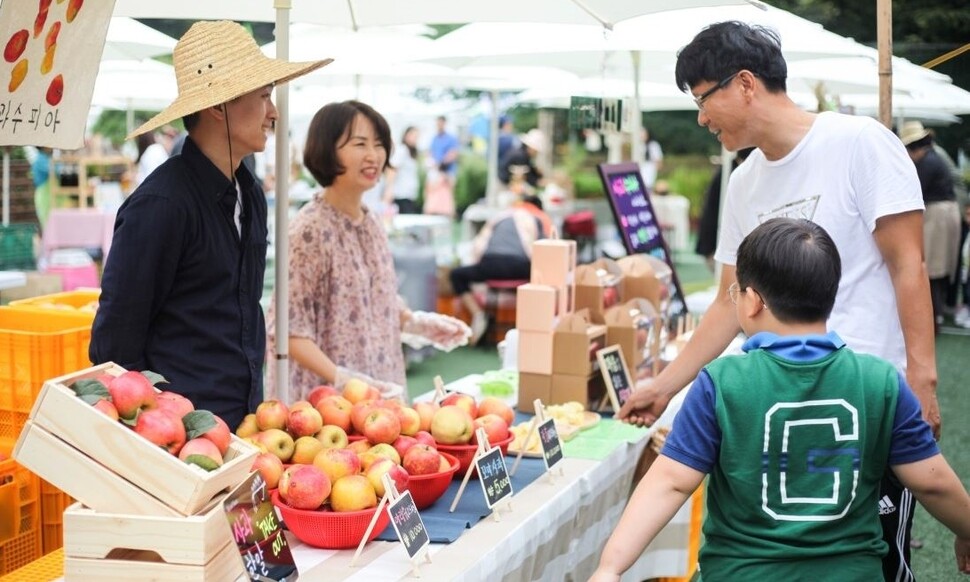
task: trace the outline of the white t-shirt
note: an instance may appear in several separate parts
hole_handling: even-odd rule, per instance
[[[164,146],[158,143],[153,143],[147,147],[141,156],[138,162],[136,181],[135,186],[142,183],[154,170],[168,159],[169,155]]]
[[[897,137],[873,119],[827,112],[818,115],[811,129],[794,150],[781,160],[768,161],[760,150],[756,150],[731,175],[715,259],[725,264],[735,265],[737,249],[743,237],[767,219],[780,216],[806,218],[822,226],[835,241],[842,263],[842,275],[836,302],[827,326],[839,334],[853,350],[883,357],[904,372],[906,363],[905,349],[892,282],[886,265],[872,235],[878,218],[923,208],[921,189],[914,165]]]
[[[411,156],[407,146],[401,144],[396,145],[390,162],[396,171],[393,187],[393,197],[396,199],[403,199],[416,200],[418,196],[419,184],[419,170],[417,160]]]

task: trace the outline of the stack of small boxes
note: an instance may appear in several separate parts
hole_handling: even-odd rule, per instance
[[[537,241],[532,248],[532,263],[530,283],[519,286],[517,290],[516,325],[518,331],[519,409],[529,410],[537,397],[547,404],[561,403],[574,400],[586,403],[588,378],[592,370],[590,363],[590,328],[602,328],[600,335],[605,339],[605,326],[590,326],[587,315],[574,312],[575,298],[576,242],[551,239]]]

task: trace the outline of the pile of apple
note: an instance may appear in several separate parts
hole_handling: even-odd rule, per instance
[[[377,389],[357,380],[350,380],[341,391],[329,386],[317,386],[302,400],[288,406],[277,400],[264,401],[257,407],[256,412],[245,417],[235,434],[262,450],[254,462],[253,469],[259,471],[269,488],[277,488],[283,501],[295,509],[316,510],[326,505],[337,512],[358,511],[374,507],[385,492],[382,477],[388,473],[399,491],[407,490],[411,476],[436,474],[449,469],[448,461],[438,453],[434,437],[422,427],[423,420],[418,411],[397,400],[384,400]]]
[[[208,410],[196,410],[189,399],[172,391],[156,390],[156,384],[167,382],[161,375],[151,372],[127,371],[118,376],[103,374],[91,379],[78,380],[71,387],[80,398],[111,418],[132,429],[142,437],[191,465],[200,467],[206,471],[213,471],[222,466],[231,441],[231,430],[222,419]]]

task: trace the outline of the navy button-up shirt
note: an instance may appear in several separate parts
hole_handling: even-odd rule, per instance
[[[265,326],[259,301],[262,293],[267,245],[267,205],[263,192],[251,172],[241,164],[235,175],[242,194],[242,236],[218,200],[224,193],[236,197],[232,184],[188,138],[180,156],[174,156],[152,173],[123,204],[118,212],[111,251],[104,269],[99,307],[93,326],[90,356],[94,363],[112,361],[130,370],[150,370],[162,374],[172,384],[159,386],[187,396],[197,407],[220,415],[233,430],[262,399],[262,370],[265,348]]]

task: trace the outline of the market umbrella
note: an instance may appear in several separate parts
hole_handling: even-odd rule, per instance
[[[177,41],[171,37],[131,18],[115,16],[110,21],[101,60],[106,61],[122,60],[127,61],[138,61],[163,55],[171,54]]]

